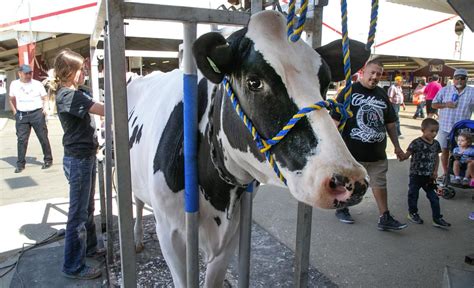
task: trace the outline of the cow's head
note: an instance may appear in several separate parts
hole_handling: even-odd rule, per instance
[[[240,102],[242,109],[251,120],[261,136],[267,139],[275,136],[293,115],[300,109],[322,100],[331,79],[331,74],[336,75],[336,80],[342,80],[343,71],[340,43],[318,48],[317,52],[301,40],[290,44],[287,39],[285,19],[282,14],[272,11],[264,11],[252,16],[248,27],[234,33],[227,40],[217,33],[209,33],[202,36],[194,43],[193,50],[197,65],[206,78],[215,83],[220,83],[225,74],[231,76],[232,86]],[[337,208],[359,203],[367,188],[367,174],[364,168],[354,160],[340,136],[334,123],[326,110],[321,110],[310,113],[296,125],[282,141],[271,149],[281,171],[286,178],[288,187],[295,198],[310,205],[325,208]],[[228,100],[224,100],[221,108],[219,137],[224,151],[226,167],[242,184],[254,178],[261,182],[282,185],[266,161],[264,156],[257,150],[250,135],[232,108]],[[362,44],[351,41],[353,71],[357,71],[367,58],[369,53],[364,51],[362,56],[353,54],[364,50]]]

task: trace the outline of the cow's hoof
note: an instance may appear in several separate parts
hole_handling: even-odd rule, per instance
[[[140,253],[144,250],[144,246],[143,243],[140,243],[135,245],[135,249],[136,253]]]

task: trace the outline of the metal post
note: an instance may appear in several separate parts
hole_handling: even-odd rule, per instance
[[[196,38],[197,30],[197,26],[195,22],[185,22],[184,24],[184,77],[183,81],[184,95],[184,146],[185,168],[185,201],[186,223],[186,237],[187,285],[188,288],[199,287],[199,264],[198,255],[199,243],[198,239],[199,217],[199,199],[197,165],[197,142],[198,120],[197,114],[198,110],[197,95],[197,71],[192,54],[192,45]]]
[[[251,236],[252,212],[254,182],[251,182],[247,188],[245,193],[243,193],[241,202],[240,223],[239,251],[238,275],[238,282],[239,288],[244,288],[249,287],[250,265]]]
[[[304,203],[298,202],[297,225],[295,255],[295,287],[308,287],[309,256],[310,252],[312,212],[312,207]],[[313,21],[309,21],[312,25],[307,32],[309,36],[307,40],[313,48],[319,47],[321,44],[322,16],[323,6],[327,5],[327,0],[315,1]]]
[[[105,182],[106,204],[106,212],[107,218],[106,222],[107,238],[107,262],[110,267],[114,262],[113,243],[115,236],[113,225],[113,193],[112,189],[113,177],[112,173],[113,165],[113,161],[112,157],[113,153],[112,146],[113,148],[113,138],[111,124],[112,126],[112,109],[110,85],[110,69],[104,69],[104,83],[105,113]],[[108,48],[108,37],[107,34],[104,38],[104,67],[108,67],[110,57]]]
[[[250,269],[250,261],[251,239],[252,212],[253,200],[253,188],[254,184],[252,181],[249,185],[245,193],[243,193],[241,201],[240,222],[239,249],[239,253],[238,257],[239,261],[238,266],[238,282],[239,288],[249,287]],[[262,10],[262,0],[252,0],[251,5],[251,13],[253,14],[258,12]]]
[[[123,18],[120,5],[121,1],[108,0],[106,3],[106,12],[108,24],[108,35],[109,39],[107,49],[108,49],[110,58],[108,62],[108,68],[111,76],[110,87],[112,98],[112,117],[114,128],[114,138],[115,164],[118,201],[121,266],[122,276],[121,287],[136,287],[136,258],[134,246],[133,229],[132,197],[131,192],[130,162],[128,142],[128,119],[127,98],[125,78],[126,69],[125,60],[125,40]]]

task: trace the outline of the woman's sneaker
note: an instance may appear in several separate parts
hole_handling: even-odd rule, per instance
[[[436,227],[440,228],[449,227],[451,226],[451,224],[447,222],[442,218],[438,218],[440,219],[433,219],[433,226]]]
[[[419,224],[423,224],[424,222],[421,218],[418,213],[409,213],[407,217],[408,219],[414,223]]]
[[[101,275],[102,274],[100,269],[88,266],[84,266],[80,271],[80,272],[73,274],[71,274],[64,272],[63,271],[63,275],[68,278],[78,279],[85,280],[94,279],[100,277]]]
[[[403,229],[407,227],[407,224],[403,223],[401,223],[393,218],[390,214],[389,211],[386,211],[379,218],[377,229],[384,231],[387,230],[399,230]]]

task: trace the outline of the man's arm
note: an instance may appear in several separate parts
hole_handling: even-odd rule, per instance
[[[13,115],[15,115],[17,111],[16,104],[16,98],[17,97],[9,95],[11,96],[9,96],[9,101],[11,109],[12,109]]]
[[[49,107],[48,103],[49,101],[49,96],[47,95],[41,97],[42,101],[42,104],[43,114],[46,115]]]
[[[403,159],[404,153],[399,144],[397,130],[395,121],[391,123],[387,123],[386,125],[386,129],[390,139],[392,143],[395,148],[394,151],[396,155],[399,160]]]

